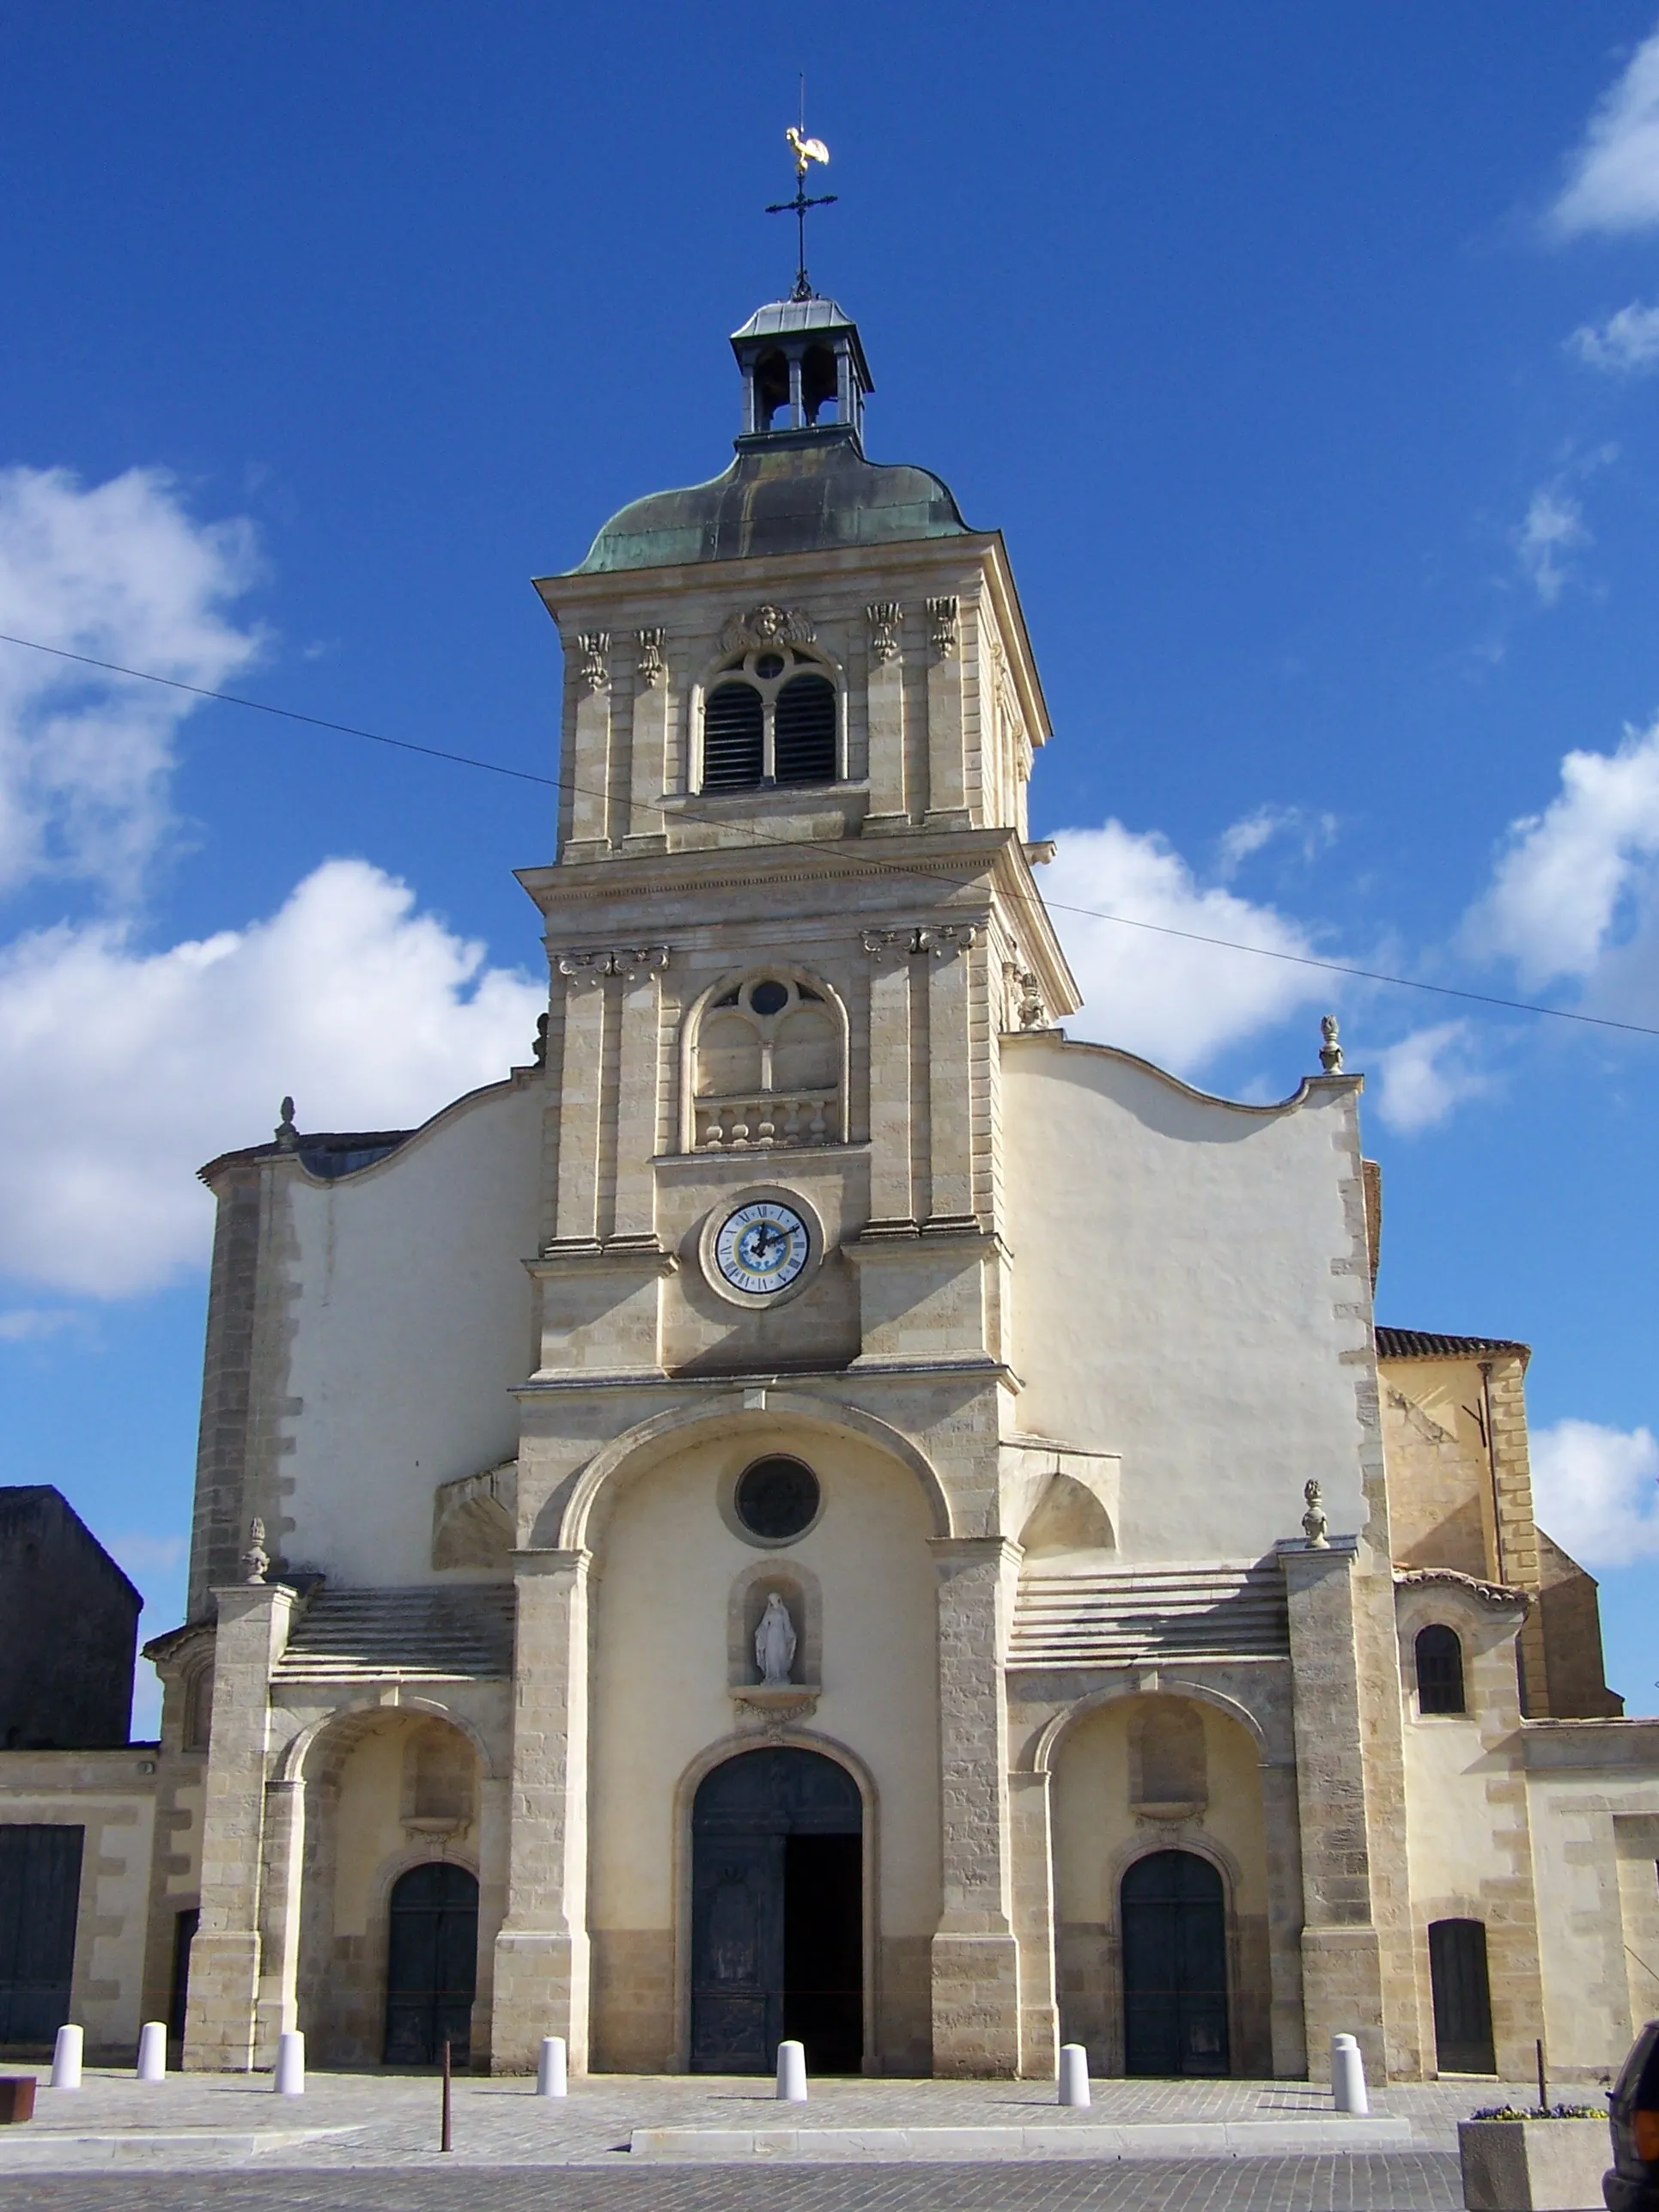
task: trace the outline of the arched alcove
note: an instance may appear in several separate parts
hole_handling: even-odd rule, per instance
[[[392,1899],[399,1881],[413,1869],[432,1864],[456,1869],[471,1884],[472,1941],[476,1955],[479,1822],[483,1763],[472,1734],[441,1714],[376,1706],[340,1715],[309,1730],[289,1748],[284,1762],[304,1780],[304,1826],[296,1994],[299,2019],[314,2063],[348,2066],[376,2065],[391,2049],[387,1994],[392,1973]],[[451,1967],[459,1936],[450,1916],[428,1930]],[[459,2003],[463,1977],[450,1972],[442,1984],[450,2016]],[[433,1875],[426,1907],[437,1911],[439,1890],[459,1894],[456,1882]],[[404,1960],[404,1996],[412,2002],[408,1960]],[[460,2039],[452,2019],[451,2040]]]
[[[1173,1937],[1182,1886],[1221,1902],[1219,1923],[1211,1916],[1203,1960],[1194,1953],[1195,1980],[1171,2015],[1170,2034],[1190,2033],[1181,2071],[1273,2072],[1269,1989],[1273,1983],[1267,1827],[1259,1744],[1244,1723],[1212,1702],[1164,1692],[1121,1694],[1095,1704],[1049,1737],[1043,1760],[1050,1768],[1056,1960],[1062,2039],[1085,2044],[1093,2072],[1114,2075],[1147,2063],[1149,2027],[1143,2004],[1148,1946]],[[1138,1862],[1171,1852],[1205,1862],[1215,1878],[1179,1869],[1170,1898],[1132,1930],[1124,1923],[1125,1879]],[[1223,1990],[1219,2056],[1214,2035],[1217,1988]],[[1132,1902],[1157,1870],[1129,1884]],[[1221,1971],[1215,1974],[1215,1942],[1220,1945]]]

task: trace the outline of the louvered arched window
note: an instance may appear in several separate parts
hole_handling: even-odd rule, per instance
[[[703,701],[700,788],[704,792],[832,782],[840,776],[840,713],[836,687],[821,665],[793,647],[768,646],[733,658],[712,680]]]

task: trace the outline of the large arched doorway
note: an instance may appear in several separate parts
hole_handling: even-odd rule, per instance
[[[819,2073],[858,2072],[863,2056],[862,1805],[857,1784],[845,1769],[821,1753],[780,1747],[738,1754],[711,1771],[697,1790],[692,1814],[691,2067],[697,2071],[765,2073],[774,2067],[778,2041],[789,2037],[805,2044],[809,2068]]]
[[[1225,1908],[1221,1877],[1212,1863],[1188,1851],[1164,1850],[1136,1860],[1123,1877],[1121,1892],[1125,2069],[1131,2075],[1225,2075],[1229,2070]]]
[[[449,1863],[435,1862],[416,1866],[399,1877],[390,1893],[384,2063],[416,2066],[439,2061],[445,2041],[450,2043],[453,2063],[465,2065],[470,2054],[471,2017],[476,1987],[479,1883],[468,1869]]]

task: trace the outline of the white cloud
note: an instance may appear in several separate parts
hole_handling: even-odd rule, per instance
[[[1571,335],[1567,346],[1589,365],[1611,374],[1638,374],[1659,367],[1659,305],[1645,306],[1633,301],[1612,315],[1602,325],[1583,325]]]
[[[1465,919],[1464,942],[1472,951],[1511,958],[1530,987],[1568,975],[1607,980],[1620,946],[1631,951],[1652,932],[1659,878],[1659,721],[1644,732],[1629,730],[1615,754],[1571,751],[1561,762],[1561,791],[1542,813],[1515,821],[1489,890]],[[1642,961],[1624,962],[1625,979],[1639,995]]]
[[[406,1127],[526,1059],[546,990],[519,974],[485,966],[484,947],[457,938],[439,919],[416,912],[410,890],[362,860],[331,860],[315,870],[269,920],[159,951],[141,951],[116,923],[67,924],[24,938],[0,953],[0,1270],[67,1291],[118,1296],[149,1287],[205,1257],[211,1212],[193,1170],[215,1153],[269,1139],[283,1094],[296,1096],[302,1129]]]
[[[1659,32],[1640,45],[1623,73],[1599,104],[1569,165],[1569,179],[1551,210],[1550,225],[1558,236],[1570,237],[1592,232],[1626,233],[1659,225]]]
[[[80,1317],[70,1308],[44,1309],[17,1308],[0,1312],[0,1343],[38,1342],[56,1335],[76,1324]]]
[[[1595,542],[1583,519],[1582,504],[1555,484],[1540,488],[1532,496],[1524,521],[1513,534],[1517,562],[1545,607],[1557,604],[1571,574],[1564,555]]]
[[[137,468],[90,489],[66,470],[0,469],[0,631],[213,689],[253,656],[259,639],[226,620],[225,607],[249,586],[255,568],[252,528],[243,520],[200,525],[189,517],[165,471]],[[9,644],[0,645],[0,890],[46,874],[95,881],[117,898],[130,897],[169,823],[167,785],[177,727],[195,704],[185,694],[115,677]]]
[[[1659,1556],[1659,1440],[1645,1425],[1627,1432],[1587,1421],[1568,1419],[1532,1433],[1531,1448],[1534,1507],[1540,1524],[1578,1561],[1588,1566],[1623,1566],[1640,1559]]]
[[[1379,1089],[1377,1109],[1384,1123],[1403,1134],[1415,1133],[1445,1120],[1456,1105],[1492,1088],[1490,1077],[1467,1063],[1475,1039],[1468,1022],[1455,1020],[1416,1031],[1396,1043],[1372,1053]]]
[[[1218,871],[1224,881],[1231,880],[1245,862],[1276,839],[1289,838],[1297,842],[1304,860],[1310,860],[1335,838],[1337,818],[1329,813],[1315,814],[1301,807],[1263,805],[1229,826],[1218,842]]]
[[[1056,911],[1054,917],[1085,1000],[1083,1012],[1067,1024],[1075,1034],[1127,1048],[1176,1072],[1189,1075],[1218,1052],[1305,1007],[1330,1002],[1334,979],[1321,972],[1073,912]],[[1182,857],[1157,833],[1137,834],[1112,819],[1099,829],[1059,832],[1057,857],[1043,872],[1042,892],[1052,906],[1088,908],[1279,952],[1311,956],[1315,948],[1301,927],[1270,907],[1253,903],[1224,889],[1199,885]]]

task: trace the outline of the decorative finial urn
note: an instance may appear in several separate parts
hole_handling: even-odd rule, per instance
[[[283,1097],[281,1103],[279,1121],[274,1132],[275,1140],[278,1147],[285,1151],[296,1151],[299,1145],[299,1134],[295,1119],[295,1107],[294,1098],[290,1096]]]
[[[1343,1073],[1343,1052],[1339,1039],[1339,1024],[1336,1016],[1327,1013],[1321,1020],[1322,1043],[1319,1056],[1322,1067],[1328,1076]]]
[[[1302,1518],[1302,1525],[1309,1547],[1319,1549],[1328,1548],[1328,1517],[1322,1505],[1322,1489],[1319,1480],[1310,1479],[1304,1485],[1305,1511]]]
[[[264,1547],[265,1525],[261,1518],[256,1516],[250,1521],[248,1547],[242,1555],[240,1563],[245,1581],[249,1586],[264,1583],[270,1563],[270,1557]]]

